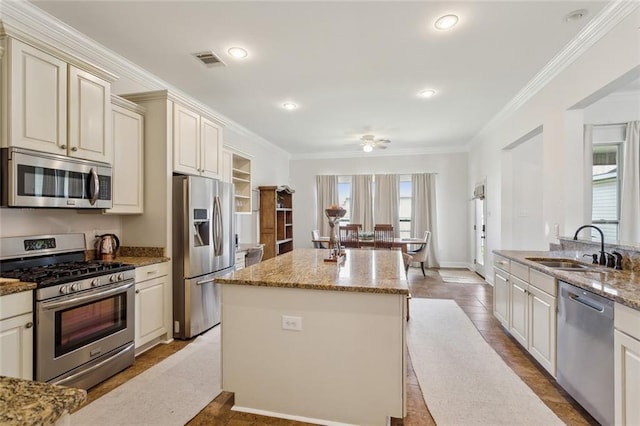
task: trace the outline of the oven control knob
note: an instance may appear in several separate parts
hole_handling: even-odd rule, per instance
[[[119,273],[118,276],[118,280],[120,281],[124,280],[124,275],[123,273]]]
[[[117,275],[113,274],[115,275],[111,275],[109,278],[109,281],[112,282],[116,282],[117,280]]]
[[[98,278],[96,278],[91,281],[91,285],[92,287],[96,287],[100,285],[100,279]]]
[[[71,283],[70,290],[72,291],[76,291],[80,290],[80,284],[76,283],[72,284]]]
[[[68,286],[62,286],[59,291],[61,292],[59,293],[65,294],[69,293],[69,289]]]

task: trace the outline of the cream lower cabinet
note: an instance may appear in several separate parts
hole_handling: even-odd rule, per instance
[[[113,153],[110,132],[111,109],[110,104],[112,75],[69,57],[61,58],[47,51],[45,47],[38,48],[11,37],[5,37],[2,41],[7,50],[2,65],[4,79],[3,86],[7,88],[2,100],[3,121],[9,125],[2,131],[3,146],[14,146],[78,158],[111,163]]]
[[[494,254],[494,308],[494,316],[501,322],[502,326],[508,329],[509,327],[509,308],[510,304],[509,287],[509,277],[510,261],[503,257]]]
[[[615,303],[614,320],[615,328],[614,332],[615,374],[614,382],[615,386],[614,394],[615,406],[615,425],[640,425],[640,311]]]
[[[167,263],[162,263],[136,268],[135,301],[135,339],[136,355],[160,343],[170,339],[171,325],[171,295],[172,287],[168,272],[169,268]]]
[[[496,269],[496,277],[494,286],[494,315],[504,324],[501,312],[508,312],[508,331],[552,376],[556,376],[556,347],[557,325],[556,315],[557,303],[557,283],[555,278],[516,262],[511,261],[509,265],[510,274],[506,278],[504,271]],[[508,306],[504,307],[505,297],[508,301]]]
[[[6,376],[32,380],[33,376],[33,332],[32,291],[26,291],[0,297],[0,376]]]
[[[142,214],[144,209],[144,183],[143,179],[144,171],[144,108],[117,96],[112,96],[112,131],[114,150],[112,195],[113,207],[104,212],[108,214]]]

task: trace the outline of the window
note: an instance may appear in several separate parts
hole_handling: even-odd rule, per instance
[[[338,176],[338,201],[340,206],[346,210],[346,214],[340,221],[341,223],[346,224],[350,223],[351,211],[351,176]]]
[[[400,198],[399,211],[399,217],[400,223],[399,236],[402,238],[411,238],[411,216],[412,202],[411,175],[400,175],[400,183],[399,194]],[[351,176],[338,176],[338,202],[346,211],[345,216],[340,221],[341,225],[351,223],[351,189],[352,181]],[[375,180],[372,186],[372,190],[375,194]]]
[[[620,186],[620,168],[621,144],[617,143],[594,143],[593,150],[592,189],[592,223],[602,229],[606,241],[618,241]],[[594,232],[598,231],[592,230],[592,237],[600,238]]]
[[[411,175],[400,175],[399,202],[399,213],[400,229],[399,236],[402,238],[411,238],[411,221],[412,199]]]

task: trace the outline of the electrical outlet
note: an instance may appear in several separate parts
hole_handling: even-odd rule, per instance
[[[298,331],[302,331],[302,317],[282,315],[282,329],[285,330]]]

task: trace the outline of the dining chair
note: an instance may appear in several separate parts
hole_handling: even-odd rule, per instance
[[[313,246],[318,249],[322,249],[326,248],[324,244],[323,243],[318,241],[314,241],[314,240],[318,240],[320,239],[319,230],[316,229],[311,231]]]
[[[374,227],[374,249],[390,249],[393,247],[394,239],[394,233],[393,226],[389,224],[376,224]]]
[[[262,259],[264,250],[263,249],[264,245],[260,243],[259,247],[253,247],[247,249],[247,254],[245,260],[245,267],[247,267],[259,263]]]
[[[359,230],[358,225],[344,225],[339,227],[339,232],[340,244],[346,248],[360,248],[359,235]]]
[[[423,240],[417,250],[412,251],[408,251],[408,254],[412,256],[412,262],[420,262],[421,267],[423,276],[427,277],[424,269],[424,265],[427,260],[429,252],[429,247],[431,232],[426,230],[425,232]]]

